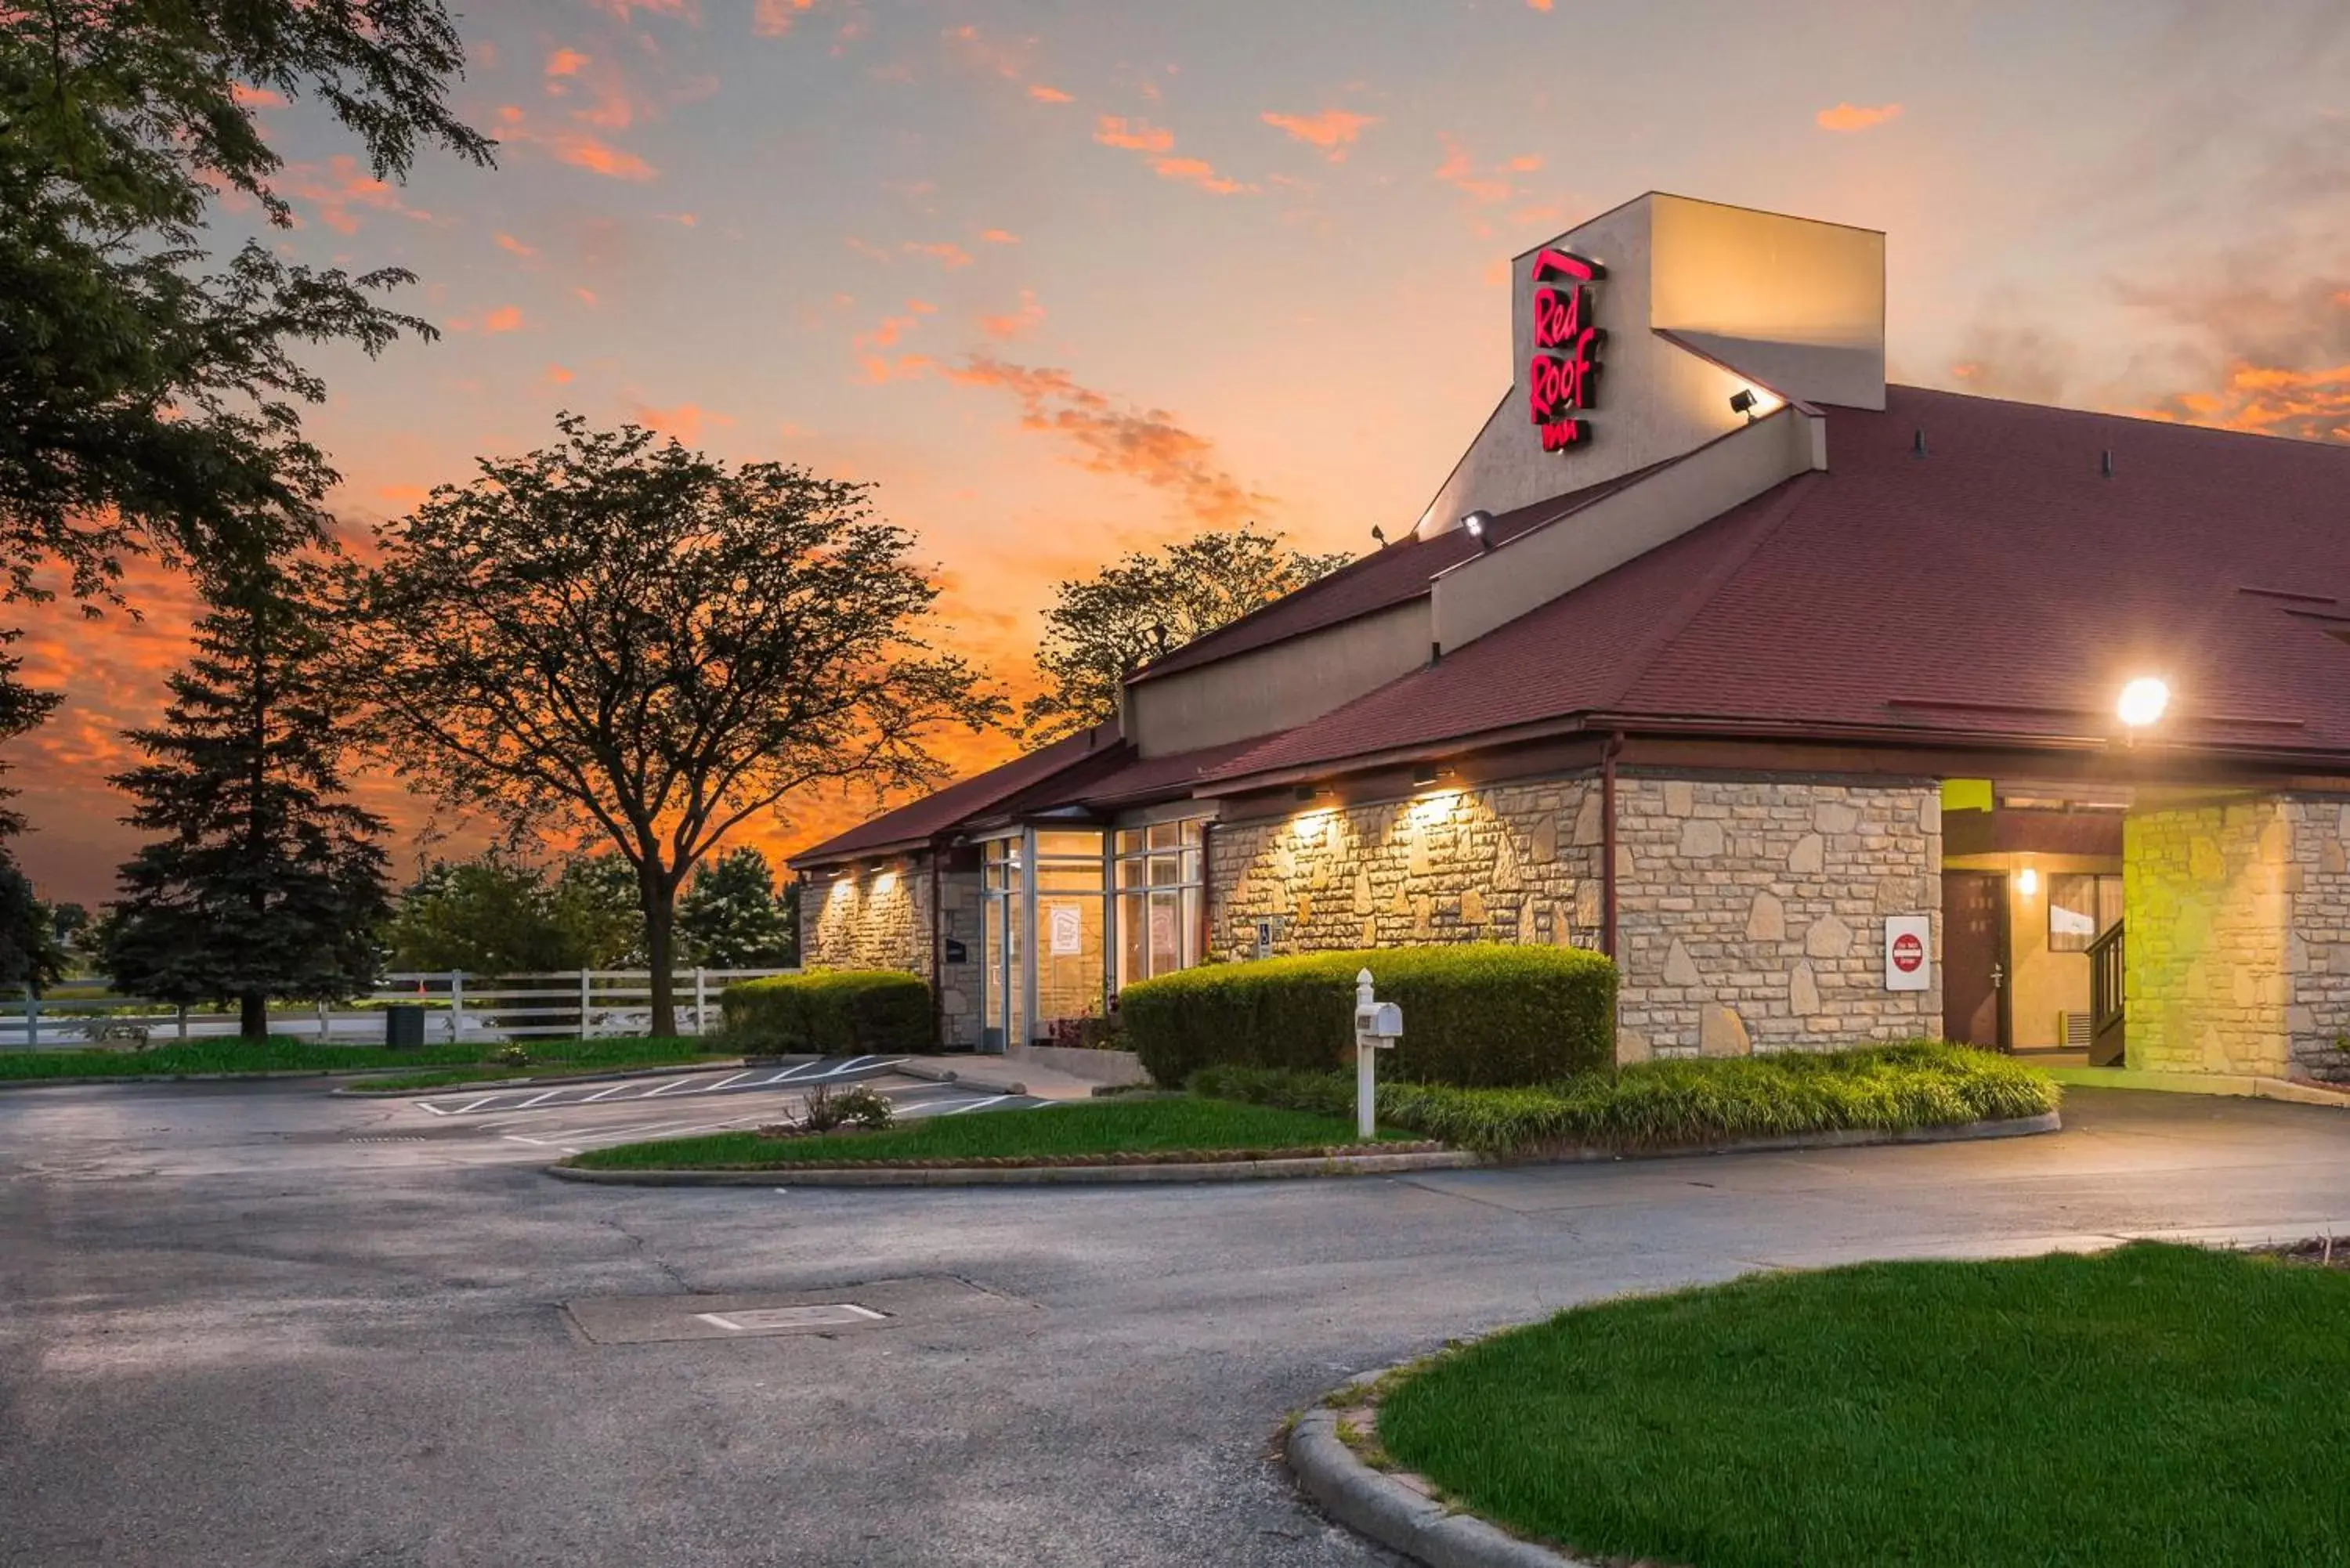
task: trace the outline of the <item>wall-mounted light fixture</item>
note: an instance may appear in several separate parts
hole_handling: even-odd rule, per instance
[[[1301,802],[1310,801],[1326,796],[1331,793],[1327,787],[1309,784],[1300,784],[1294,789],[1294,798]]]
[[[2134,730],[2152,725],[2162,718],[2167,709],[2170,694],[2166,682],[2155,677],[2139,677],[2130,680],[2121,689],[2116,712],[2123,723]]]
[[[1729,398],[1729,407],[1733,413],[1744,415],[1750,421],[1754,419],[1759,399],[1752,388],[1741,389]]]
[[[1433,784],[1440,779],[1451,777],[1454,770],[1449,766],[1436,763],[1421,763],[1413,768],[1412,782],[1417,787]]]
[[[1495,519],[1490,512],[1479,508],[1467,514],[1461,519],[1461,525],[1478,544],[1482,550],[1494,547],[1489,533]]]
[[[873,882],[873,891],[878,895],[886,895],[893,889],[897,881],[897,873],[895,868],[882,870]]]
[[[2020,869],[2017,878],[2017,888],[2022,896],[2028,898],[2037,895],[2039,885],[2039,877],[2035,867],[2027,864]]]

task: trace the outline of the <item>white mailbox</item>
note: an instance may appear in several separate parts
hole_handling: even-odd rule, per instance
[[[1356,1015],[1356,1029],[1358,1040],[1376,1048],[1392,1048],[1404,1031],[1399,1005],[1390,1002],[1358,1005]]]

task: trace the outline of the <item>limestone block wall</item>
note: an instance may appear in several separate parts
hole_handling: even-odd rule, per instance
[[[1938,783],[1848,784],[1783,779],[1622,777],[1617,786],[1618,940],[1623,976],[1619,1017],[1619,1055],[1745,1054],[1752,1051],[1834,1048],[1862,1041],[1941,1033],[1940,921],[1941,820]],[[1917,992],[1884,988],[1884,919],[1922,913],[1933,919],[1934,987]]]
[[[928,857],[919,855],[857,864],[846,877],[811,880],[801,896],[801,953],[807,968],[903,969],[929,980],[931,975],[931,881]],[[949,870],[940,877],[942,938],[963,944],[963,962],[941,962],[938,969],[943,1044],[975,1047],[981,1041],[982,898],[978,870]]]
[[[1832,1046],[1939,1032],[1939,937],[1935,990],[1889,993],[1882,986],[1883,916],[1929,913],[1939,934],[1939,790],[1932,782],[1847,786],[1795,780],[1671,780],[1625,776],[1618,780],[1618,920],[1623,977],[1619,1042],[1625,1057]],[[1589,775],[1502,784],[1338,809],[1305,806],[1287,819],[1218,825],[1211,844],[1211,947],[1228,960],[1253,956],[1260,921],[1272,921],[1274,953],[1476,940],[1599,946],[1603,916],[1601,789]]]
[[[1430,794],[1409,799],[1339,808],[1305,806],[1285,819],[1218,824],[1210,841],[1210,946],[1223,959],[1253,957],[1260,919],[1274,923],[1274,953],[1491,940],[1596,947],[1601,925],[1598,789],[1595,780],[1569,778]]]
[[[2285,947],[2293,992],[2287,1012],[2290,1059],[2298,1071],[2325,1081],[2350,1085],[2350,802],[2322,799],[2290,803],[2294,826],[2293,863],[2287,877],[2294,919]]]
[[[2125,821],[2125,870],[2126,1064],[2150,1070],[2282,1075],[2289,1066],[2288,1010],[2293,1006],[2293,885],[2302,878],[2293,850],[2298,808],[2290,801],[2262,799],[2131,812]]]

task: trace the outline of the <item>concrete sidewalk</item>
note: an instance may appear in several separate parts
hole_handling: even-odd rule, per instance
[[[919,1055],[899,1060],[891,1070],[909,1076],[940,1082],[953,1082],[963,1087],[996,1094],[1023,1094],[1047,1100],[1081,1100],[1092,1097],[1097,1083],[1033,1062],[1002,1056],[964,1053]]]

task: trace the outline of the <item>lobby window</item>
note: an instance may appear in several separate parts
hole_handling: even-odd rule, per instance
[[[2058,873],[2048,877],[2048,950],[2053,952],[2085,952],[2094,941],[2121,921],[2123,915],[2123,877],[2113,874]]]
[[[1202,877],[1201,857],[1202,822],[1195,819],[1121,830],[1115,835],[1115,869],[1119,940],[1118,985],[1186,968],[1197,962]]]

